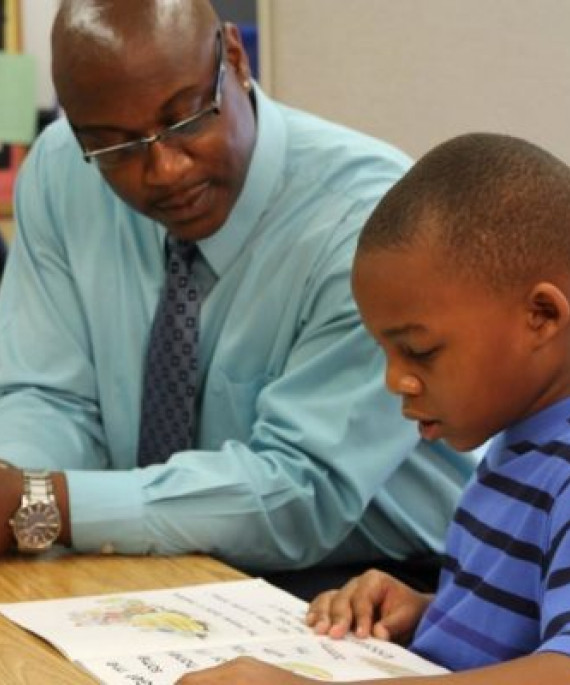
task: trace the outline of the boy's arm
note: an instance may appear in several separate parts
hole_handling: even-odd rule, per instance
[[[531,655],[496,665],[467,671],[442,675],[390,679],[391,685],[490,685],[536,685],[541,682],[551,685],[567,685],[570,680],[570,657],[562,654],[544,652]],[[315,681],[247,657],[242,657],[226,664],[183,676],[176,685],[268,685],[311,685]],[[354,682],[352,685],[381,685],[385,679]]]
[[[391,679],[391,685],[490,685],[535,685],[542,682],[551,685],[566,685],[570,680],[570,657],[566,655],[552,652],[542,652],[533,654],[506,662],[490,666],[442,675]],[[381,681],[362,681],[352,685],[372,685]],[[301,681],[296,683],[287,681],[287,685],[300,685]],[[212,685],[216,684],[218,680],[208,680]],[[199,685],[191,680],[187,685]],[[282,684],[277,681],[273,685],[285,685],[286,680]],[[239,681],[234,681],[236,685],[240,685]]]

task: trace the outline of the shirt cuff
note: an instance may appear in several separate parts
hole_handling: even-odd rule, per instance
[[[143,554],[148,552],[148,537],[145,533],[143,513],[143,502],[141,488],[135,471],[100,472],[92,471],[65,471],[68,485],[72,540],[73,548],[80,552],[101,553]]]

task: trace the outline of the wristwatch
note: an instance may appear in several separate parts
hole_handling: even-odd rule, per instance
[[[23,470],[23,477],[24,490],[21,505],[9,521],[18,545],[19,551],[30,553],[39,553],[48,550],[57,539],[61,529],[61,518],[55,497],[52,480],[49,472],[41,470]]]

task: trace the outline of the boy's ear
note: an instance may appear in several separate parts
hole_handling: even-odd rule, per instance
[[[534,286],[527,300],[527,322],[535,337],[537,343],[542,344],[548,341],[570,324],[570,304],[567,297],[559,287],[549,282],[540,282]]]

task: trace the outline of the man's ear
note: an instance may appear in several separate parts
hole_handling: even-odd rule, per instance
[[[527,300],[527,323],[534,336],[536,344],[540,346],[550,340],[570,324],[570,304],[566,295],[559,287],[550,282],[540,282],[534,286]]]
[[[235,24],[228,22],[224,22],[223,29],[225,39],[226,57],[228,66],[233,67],[237,78],[243,88],[248,92],[251,88],[251,71],[248,57],[242,39],[239,29]]]

